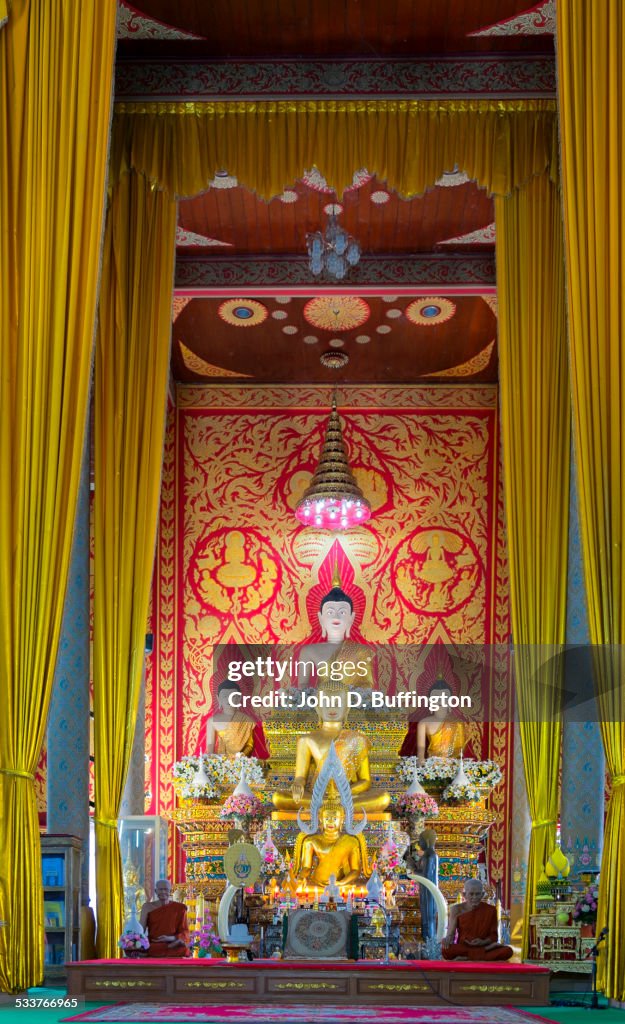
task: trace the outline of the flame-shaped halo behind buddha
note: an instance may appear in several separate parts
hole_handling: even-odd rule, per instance
[[[348,778],[336,750],[334,741],[332,741],[329,751],[313,787],[310,805],[310,822],[306,823],[302,820],[300,811],[298,811],[297,820],[301,832],[312,836],[318,831],[319,823],[319,814],[328,786],[333,782],[338,791],[339,798],[345,813],[345,820],[344,829],[347,834],[357,835],[363,831],[367,823],[366,810],[362,809],[363,819],[358,825],[354,822],[354,810],[353,799]]]

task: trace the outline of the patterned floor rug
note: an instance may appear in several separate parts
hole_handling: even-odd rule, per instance
[[[511,1008],[487,1007],[458,1007],[388,1008],[376,1006],[344,1007],[323,1006],[319,1007],[299,1004],[279,1005],[216,1005],[210,1006],[136,1003],[132,1004],[118,1004],[93,1010],[64,1019],[73,1022],[88,1022],[92,1024],[116,1024],[120,1022],[139,1022],[143,1024],[245,1024],[463,1024],[554,1024],[550,1019]]]

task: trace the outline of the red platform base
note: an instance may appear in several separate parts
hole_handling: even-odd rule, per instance
[[[273,1001],[307,1003],[321,1005],[439,1005],[448,1001],[462,1005],[505,1005],[546,1006],[549,1001],[549,968],[506,963],[481,964],[465,962],[413,961],[394,963],[335,961],[255,961],[248,963],[229,964],[222,960],[196,959],[143,960],[105,960],[83,961],[67,964],[68,995],[81,997],[90,1001],[188,1003],[219,999],[220,1003],[240,1004]]]

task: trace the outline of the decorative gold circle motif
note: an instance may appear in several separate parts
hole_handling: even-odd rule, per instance
[[[243,887],[254,885],[260,874],[262,863],[261,853],[253,843],[235,843],[226,850],[223,858],[224,870],[229,882],[234,886]]]
[[[451,300],[439,297],[426,297],[414,301],[409,304],[405,311],[406,318],[414,324],[421,326],[437,326],[447,321],[456,313],[456,306]]]
[[[268,309],[260,302],[253,299],[237,299],[229,299],[219,305],[218,314],[222,320],[231,325],[239,327],[248,327],[260,325],[268,317]]]
[[[304,307],[303,314],[308,323],[317,328],[334,332],[346,331],[357,328],[366,322],[370,315],[370,307],[365,300],[357,296],[345,295],[333,296],[318,296],[308,301]]]

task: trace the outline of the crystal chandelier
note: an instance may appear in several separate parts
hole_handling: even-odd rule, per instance
[[[356,266],[359,262],[361,253],[359,243],[340,226],[336,214],[329,214],[325,232],[319,231],[307,234],[306,239],[309,258],[309,269],[314,276],[326,275],[337,280],[342,280],[346,275],[350,267]]]
[[[304,525],[337,530],[364,524],[371,517],[371,506],[356,483],[347,459],[347,453],[335,400],[333,401],[320,460],[310,485],[297,505],[295,511],[296,518]]]

